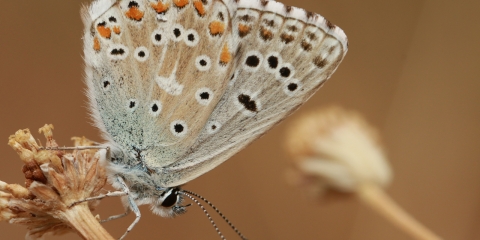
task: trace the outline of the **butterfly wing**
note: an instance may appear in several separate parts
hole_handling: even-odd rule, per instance
[[[185,156],[203,130],[209,117],[226,90],[233,67],[233,53],[234,45],[228,9],[223,2],[194,0],[152,1],[145,0],[125,1],[99,0],[93,3],[84,13],[85,32],[84,39],[88,93],[95,124],[101,129],[118,159],[117,165],[129,168],[139,168],[153,173]]]
[[[231,76],[225,92],[213,111],[205,127],[189,150],[179,159],[163,169],[159,177],[164,186],[174,186],[183,184],[212,169],[242,149],[290,114],[315,93],[337,68],[347,51],[347,38],[341,29],[335,26],[319,15],[307,12],[302,9],[285,6],[279,2],[269,1],[241,0],[227,3],[232,10],[232,32],[236,48],[234,57],[235,69]]]
[[[97,0],[84,11],[85,34],[84,38],[88,94],[95,124],[101,129],[113,150],[116,158],[113,163],[128,182],[142,183],[146,186],[178,186],[210,170],[227,159],[264,133],[301,105],[329,78],[343,58],[347,50],[347,40],[342,30],[331,24],[319,15],[271,1],[241,0],[237,1],[201,0],[143,0],[131,1]]]

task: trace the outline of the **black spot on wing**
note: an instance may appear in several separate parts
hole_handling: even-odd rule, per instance
[[[245,108],[246,109],[252,112],[257,112],[257,106],[255,101],[251,99],[252,98],[248,95],[244,94],[240,94],[238,97],[238,100]]]

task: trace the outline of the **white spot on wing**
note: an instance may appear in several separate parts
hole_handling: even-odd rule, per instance
[[[143,62],[147,60],[149,56],[149,52],[147,48],[142,46],[137,48],[136,47],[134,54],[135,59],[141,62]]]
[[[267,55],[264,61],[264,67],[266,71],[270,73],[274,73],[278,71],[279,68],[282,64],[282,59],[279,53],[277,52],[272,52]],[[275,68],[273,68],[269,65],[271,64],[270,61],[271,61],[270,59],[271,57],[276,58],[277,62],[275,63],[277,64]]]
[[[283,82],[284,81],[289,79],[293,77],[295,73],[295,70],[292,64],[288,63],[285,63],[276,68],[278,69],[277,70],[275,74],[276,79]]]
[[[184,39],[183,36],[185,33],[185,31],[182,25],[176,24],[171,28],[170,39],[171,39],[176,42],[182,41]],[[177,37],[176,33],[180,33],[179,34]]]
[[[213,134],[219,131],[222,126],[219,122],[215,121],[209,121],[206,125],[206,130],[208,134]]]
[[[283,89],[284,93],[288,95],[288,96],[292,96],[297,95],[302,86],[301,82],[296,79],[292,79],[284,83]]]
[[[193,47],[197,45],[200,39],[199,35],[198,34],[195,30],[191,29],[190,29],[186,31],[184,35],[183,33],[184,39],[184,40],[187,46]]]
[[[196,93],[195,92],[195,97],[198,103],[202,105],[208,105],[211,101],[213,97],[213,92],[208,88],[205,87],[198,89]]]
[[[188,131],[188,128],[186,123],[182,120],[174,120],[170,125],[170,130],[173,135],[177,137],[181,137],[185,136]]]
[[[154,79],[159,87],[164,90],[168,93],[172,95],[179,95],[182,93],[183,89],[184,86],[180,84],[180,83],[176,81],[176,71],[178,62],[177,62],[174,69],[170,75],[169,77],[158,76]]]
[[[149,107],[149,112],[153,117],[157,117],[161,112],[162,108],[162,105],[160,101],[156,100],[152,101],[152,102]]]
[[[261,102],[257,99],[258,93],[253,93],[249,91],[240,91],[238,92],[233,97],[234,105],[238,107],[236,108],[243,113],[245,115],[251,117],[255,116],[257,113],[257,112],[261,110]],[[253,111],[249,110],[240,102],[239,97],[242,94],[247,96],[251,99],[249,100],[254,102],[256,107],[256,111]]]
[[[135,99],[129,99],[126,104],[127,110],[130,112],[134,112],[138,107],[138,101]]]
[[[113,45],[107,49],[107,53],[108,57],[112,60],[121,60],[125,59],[128,55],[129,51],[127,47],[125,45],[119,44],[115,44]]]
[[[162,30],[159,29],[154,31],[153,32],[151,36],[151,40],[154,45],[158,46],[164,44],[166,41],[166,37],[167,37]]]
[[[254,72],[258,70],[262,64],[263,60],[263,57],[261,53],[257,51],[249,51],[245,56],[242,63],[245,67],[243,68],[250,72]],[[258,59],[258,63],[257,61]]]
[[[198,56],[195,61],[195,66],[196,66],[198,70],[202,71],[206,71],[210,69],[211,65],[211,59],[206,55],[200,55],[202,56]]]

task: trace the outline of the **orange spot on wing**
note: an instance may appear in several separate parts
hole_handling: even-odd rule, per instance
[[[199,0],[195,0],[194,2],[194,6],[200,16],[201,16],[205,15],[205,11],[206,13],[203,3]]]
[[[291,35],[284,33],[283,32],[280,36],[281,40],[285,43],[287,44],[295,40],[295,37]]]
[[[140,11],[138,7],[132,6],[134,7],[130,7],[128,11],[126,12],[125,13],[126,16],[131,19],[137,21],[141,21],[144,15],[144,12]]]
[[[101,36],[108,39],[111,37],[111,29],[102,25],[98,25],[97,28],[97,30],[100,35]]]
[[[220,63],[226,65],[224,64],[228,64],[231,61],[232,57],[232,55],[229,51],[228,45],[226,44],[225,44],[220,55]]]
[[[93,49],[98,52],[98,50],[99,52],[101,48],[99,39],[96,37],[94,39]]]
[[[250,27],[250,26],[242,24],[239,24],[238,27],[240,37],[243,37],[250,33],[251,28]]]
[[[189,0],[175,0],[173,1],[174,3],[177,7],[182,8],[188,4],[189,2]]]
[[[212,21],[209,26],[210,34],[213,35],[222,35],[225,30],[225,24],[223,22],[217,21]]]
[[[156,3],[151,3],[151,7],[158,13],[160,14],[161,13],[165,13],[169,8],[169,4],[163,4],[161,1],[159,2],[155,4]]]
[[[267,28],[261,27],[260,32],[261,37],[266,41],[271,40],[273,37],[273,33],[269,30]]]
[[[120,34],[121,32],[120,27],[118,26],[114,26],[113,28],[113,32],[117,34]]]

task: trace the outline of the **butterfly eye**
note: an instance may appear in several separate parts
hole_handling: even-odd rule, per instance
[[[187,126],[185,122],[186,121],[179,120],[175,120],[177,121],[173,121],[170,125],[170,129],[173,135],[177,137],[181,137],[185,136],[188,130]]]
[[[138,61],[143,62],[147,60],[149,56],[149,52],[147,48],[142,46],[143,47],[138,47],[135,51],[134,56]]]
[[[207,71],[211,66],[211,62],[210,58],[206,55],[202,55],[198,57],[197,56],[195,63],[196,66],[198,70],[203,71]]]
[[[157,117],[160,113],[162,109],[162,105],[160,101],[159,101],[156,100],[151,103],[149,112],[153,117]]]
[[[176,204],[179,198],[178,197],[178,188],[172,188],[162,193],[162,194],[160,197],[161,200],[163,200],[161,204],[162,207],[171,207]]]
[[[202,105],[207,105],[210,103],[213,96],[213,92],[208,88],[201,88],[196,92],[195,96],[198,103]]]

